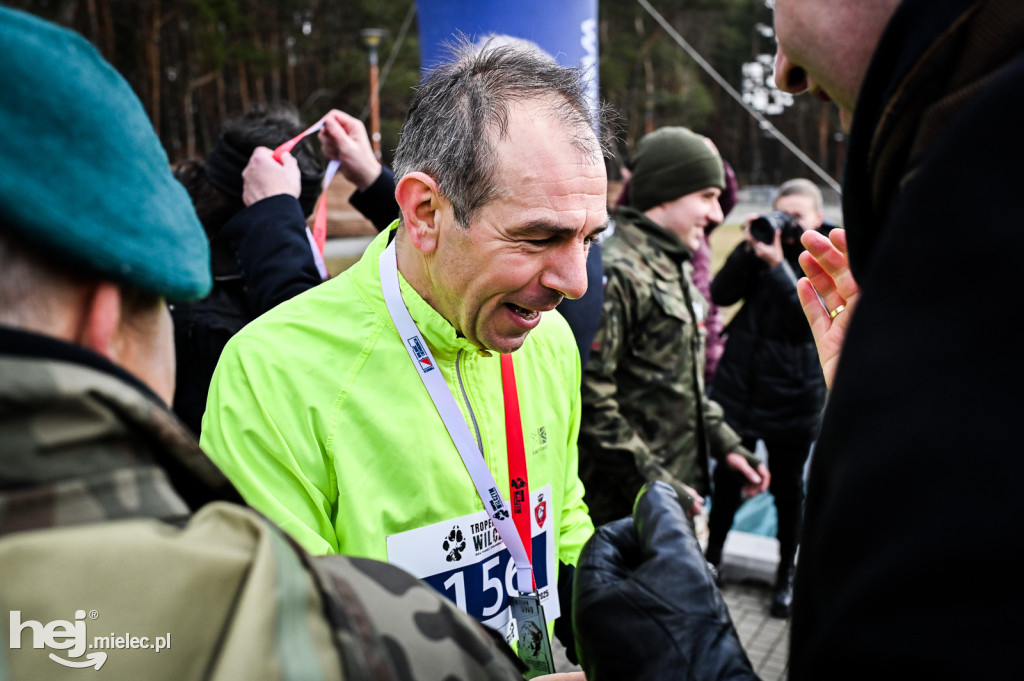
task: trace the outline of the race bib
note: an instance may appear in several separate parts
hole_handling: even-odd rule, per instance
[[[476,513],[389,536],[387,540],[388,562],[402,568],[425,581],[456,604],[460,608],[487,626],[499,631],[510,643],[519,636],[507,599],[520,593],[514,562],[485,510]],[[557,591],[553,582],[555,573],[554,524],[550,516],[550,484],[531,494],[532,570],[547,623],[560,616],[560,607]],[[530,585],[524,585],[523,592],[530,592]]]

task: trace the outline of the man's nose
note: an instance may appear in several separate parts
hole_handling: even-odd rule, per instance
[[[777,87],[782,90],[794,94],[799,94],[806,91],[808,86],[806,73],[803,68],[791,62],[780,47],[777,49],[774,68],[774,76]]]
[[[587,272],[587,255],[590,250],[574,242],[571,246],[551,256],[550,264],[541,275],[541,284],[547,288],[557,291],[564,297],[570,299],[576,299],[581,297],[586,293],[588,283]]]

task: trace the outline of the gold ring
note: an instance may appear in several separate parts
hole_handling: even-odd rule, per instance
[[[835,319],[836,316],[845,310],[845,305],[842,304],[830,312],[830,318]]]

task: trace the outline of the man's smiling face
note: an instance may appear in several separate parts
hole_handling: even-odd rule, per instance
[[[510,106],[507,134],[493,145],[500,165],[496,177],[499,196],[475,212],[468,229],[458,224],[448,203],[440,212],[441,228],[436,251],[431,259],[432,305],[465,337],[477,346],[500,352],[512,352],[522,345],[528,333],[539,324],[541,313],[553,309],[564,298],[580,298],[587,289],[586,260],[591,241],[607,226],[607,178],[595,138],[591,155],[583,155],[572,140],[581,133],[552,115],[550,107],[541,101],[527,101]]]

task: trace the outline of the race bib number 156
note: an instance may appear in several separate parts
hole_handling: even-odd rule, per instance
[[[387,538],[388,561],[422,579],[451,600],[461,609],[486,625],[500,632],[511,642],[517,635],[509,610],[508,597],[520,594],[514,562],[485,511],[473,514],[393,535]],[[549,515],[550,484],[532,494],[532,549],[534,576],[543,607],[545,619],[550,622],[560,614],[557,590],[551,583],[555,574],[554,531]],[[523,591],[530,592],[530,585],[525,585]]]

